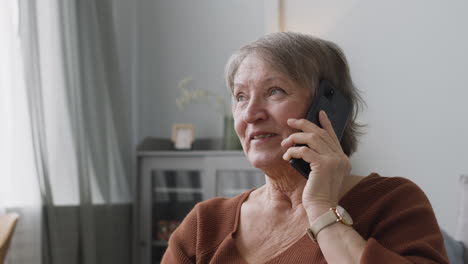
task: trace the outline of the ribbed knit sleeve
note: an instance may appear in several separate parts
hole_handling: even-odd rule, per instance
[[[442,236],[432,208],[426,196],[419,187],[407,179],[395,177],[393,178],[375,177],[362,186],[360,192],[354,191],[342,199],[344,208],[349,208],[356,220],[355,228],[368,242],[361,258],[361,264],[382,263],[448,263]]]

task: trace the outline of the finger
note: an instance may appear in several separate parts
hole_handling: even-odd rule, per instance
[[[310,121],[306,119],[301,119],[289,118],[287,121],[287,123],[290,127],[307,132],[308,132],[321,129],[319,126]]]
[[[284,139],[281,145],[286,147],[291,146],[298,144],[306,145],[310,148],[316,152],[320,154],[326,154],[324,153],[334,152],[334,150],[330,147],[334,147],[334,145],[330,146],[329,147],[329,143],[325,142],[321,135],[317,133],[311,132],[306,133],[304,132],[300,132],[291,134],[288,138]]]
[[[283,159],[286,160],[290,160],[291,158],[302,159],[308,163],[312,163],[316,162],[319,158],[319,154],[317,153],[313,150],[305,146],[298,146],[296,147],[292,147],[287,150],[283,155]]]
[[[342,148],[338,145],[337,147],[337,145],[333,138],[329,134],[329,132],[324,129],[321,128],[312,122],[306,119],[288,119],[287,123],[290,127],[307,132],[311,132],[319,134],[325,142],[329,145],[330,149],[331,149],[336,152],[337,151],[341,149]]]
[[[332,125],[332,124],[325,111],[321,110],[319,113],[319,119],[320,123],[325,131],[327,131],[332,140],[334,145],[340,148],[341,148],[340,141],[337,136]]]

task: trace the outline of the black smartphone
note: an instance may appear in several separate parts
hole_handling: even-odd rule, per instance
[[[321,127],[322,127],[319,122],[319,111],[324,110],[331,122],[338,139],[341,141],[342,136],[350,115],[351,115],[351,105],[349,101],[341,92],[334,88],[331,82],[326,80],[321,80],[319,86],[319,87],[311,105],[308,110],[306,115],[306,119]],[[310,168],[310,164],[302,159],[298,159],[292,158],[289,163],[307,179],[311,170]]]

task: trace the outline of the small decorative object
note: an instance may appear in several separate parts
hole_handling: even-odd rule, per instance
[[[208,101],[214,104],[218,112],[223,114],[223,145],[224,149],[233,150],[243,149],[242,148],[236,133],[234,129],[234,122],[233,117],[231,113],[230,105],[226,104],[225,99],[222,97],[212,92],[205,89],[200,89],[186,88],[193,80],[191,76],[180,81],[177,87],[183,91],[180,97],[175,100],[180,110],[183,111],[186,105],[190,103],[197,102],[204,102]]]
[[[176,149],[191,149],[191,147],[195,137],[194,126],[191,124],[174,124],[172,130],[172,138],[171,138],[174,143],[175,150]]]
[[[167,242],[172,234],[179,225],[180,225],[181,221],[173,220],[159,220],[157,224],[157,238],[158,240],[163,242]]]
[[[173,220],[169,222],[168,228],[169,232],[169,237],[172,234],[179,225],[180,223],[180,221],[177,221]]]
[[[160,220],[158,223],[157,228],[157,239],[160,241],[166,241],[168,240],[170,235],[168,225],[168,221],[164,220]]]

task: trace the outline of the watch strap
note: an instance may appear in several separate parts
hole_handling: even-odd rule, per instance
[[[317,238],[316,238],[319,232],[326,227],[330,225],[339,221],[339,219],[333,209],[334,208],[330,208],[330,210],[323,214],[318,217],[314,220],[309,228],[307,228],[307,233],[311,239],[315,242],[317,242]]]

